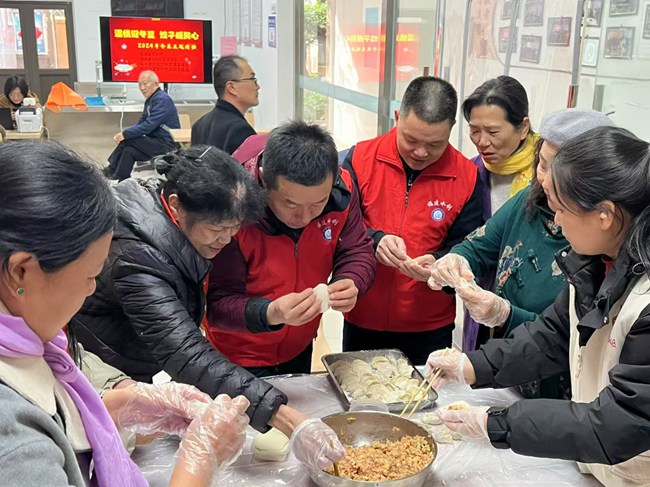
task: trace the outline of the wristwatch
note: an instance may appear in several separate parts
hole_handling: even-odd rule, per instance
[[[487,429],[489,438],[491,443],[495,448],[506,449],[511,448],[508,439],[510,430],[507,419],[508,407],[491,407],[487,412]]]

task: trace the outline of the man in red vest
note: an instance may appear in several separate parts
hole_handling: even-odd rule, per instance
[[[208,326],[206,334],[211,343],[233,362],[245,367],[259,377],[287,373],[309,373],[311,369],[312,342],[318,330],[321,314],[321,303],[313,290],[316,285],[328,282],[329,305],[335,310],[348,313],[371,285],[376,266],[371,240],[363,223],[358,194],[348,171],[339,167],[336,146],[331,136],[319,126],[293,121],[275,129],[266,141],[261,168],[252,168],[269,195],[266,215],[254,225],[241,229],[213,261],[208,294]]]
[[[386,134],[358,144],[349,150],[343,165],[351,174],[359,190],[364,221],[373,240],[378,264],[374,284],[348,315],[344,326],[343,351],[388,348],[399,348],[416,364],[425,364],[430,351],[451,346],[455,315],[455,297],[440,291],[431,291],[426,284],[430,266],[470,232],[482,225],[483,189],[477,175],[477,167],[448,143],[457,110],[457,93],[450,84],[436,77],[418,77],[410,83],[402,99],[400,110],[395,112],[396,126]]]

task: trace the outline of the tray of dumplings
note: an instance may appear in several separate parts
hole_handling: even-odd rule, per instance
[[[353,401],[378,401],[386,404],[390,412],[400,413],[416,392],[423,378],[421,374],[401,351],[396,349],[349,352],[328,354],[322,357],[322,361],[335,388],[340,395],[346,407]],[[422,400],[418,409],[430,408],[438,398],[437,392],[431,388],[426,398]],[[416,397],[412,407],[420,397]]]

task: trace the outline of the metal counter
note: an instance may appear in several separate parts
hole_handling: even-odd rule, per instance
[[[461,441],[450,444],[439,444],[439,452],[425,486],[506,487],[595,487],[601,484],[592,477],[580,474],[574,462],[521,456],[509,450],[497,450],[486,441]],[[217,484],[221,487],[241,487],[284,486],[299,487],[314,486],[305,467],[297,462],[291,454],[287,461],[282,463],[261,462],[254,460],[250,449],[252,440],[257,432],[248,427],[246,444],[242,454],[232,466],[223,472]],[[285,392],[289,398],[289,405],[314,417],[321,417],[342,411],[343,407],[325,374],[268,380],[274,385]],[[138,447],[133,455],[134,461],[141,467],[152,487],[167,486],[171,473],[173,458],[178,442],[170,439],[161,439],[146,447]],[[448,384],[439,393],[438,407],[461,399],[472,405],[509,405],[521,398],[512,390],[473,390],[467,386]]]

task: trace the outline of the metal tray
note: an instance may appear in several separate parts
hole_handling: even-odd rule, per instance
[[[349,408],[351,401],[336,378],[331,368],[332,364],[340,360],[351,362],[357,359],[370,363],[373,358],[380,356],[391,357],[395,359],[405,359],[412,368],[412,373],[411,377],[421,382],[424,378],[421,373],[416,369],[408,358],[399,349],[382,349],[380,350],[374,350],[336,353],[324,355],[321,359],[327,371],[330,380],[334,386],[346,408]],[[429,408],[433,406],[438,397],[437,391],[431,388],[426,398],[420,404],[418,410]],[[403,402],[385,403],[390,412],[395,412],[400,413],[407,404]],[[410,407],[414,406],[413,402]]]

